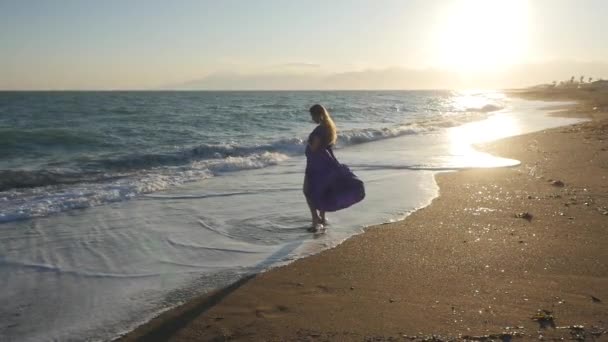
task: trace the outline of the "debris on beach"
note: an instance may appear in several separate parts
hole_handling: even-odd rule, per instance
[[[593,326],[589,329],[587,329],[582,325],[572,325],[568,326],[559,326],[555,328],[558,329],[570,330],[571,340],[585,341],[590,335],[596,337],[600,336],[607,333],[606,329],[601,328],[599,327]]]
[[[565,183],[563,181],[559,180],[553,180],[552,182],[551,180],[551,185],[558,187],[564,187],[565,185]]]
[[[482,335],[466,335],[462,336],[462,340],[467,341],[497,341],[495,340],[504,341],[509,341],[515,337],[522,337],[525,335],[521,332],[515,331],[510,331],[501,333]]]
[[[585,341],[586,337],[586,332],[584,326],[580,325],[572,325],[570,326],[560,326],[555,328],[558,329],[565,329],[570,330],[570,333],[573,340]]]
[[[555,326],[554,318],[552,311],[547,310],[543,309],[539,309],[535,315],[533,315],[531,319],[538,322],[541,328],[545,329],[543,328],[551,327],[555,328]]]
[[[587,332],[593,336],[598,337],[605,334],[608,334],[608,330],[607,330],[604,328],[593,326],[592,326],[590,330]]]
[[[572,325],[568,326],[557,326],[556,329],[561,329],[578,330],[583,330],[585,329],[583,325]]]
[[[594,303],[600,303],[602,302],[601,299],[598,298],[592,295],[590,295],[591,298]]]
[[[514,326],[512,327],[509,326],[505,327],[505,330],[513,330],[520,329],[518,330],[524,329],[524,326]]]
[[[518,218],[522,218],[528,221],[531,221],[533,217],[533,215],[528,212],[522,212],[515,214],[515,217]]]
[[[484,335],[467,335],[458,334],[458,336],[445,336],[434,334],[424,334],[420,332],[416,335],[410,335],[402,333],[398,335],[400,337],[386,336],[366,336],[364,341],[387,341],[408,340],[422,342],[445,342],[468,341],[480,341],[484,342],[499,341],[508,342],[517,339],[527,340],[533,338],[533,335],[527,334],[523,326],[516,326],[512,327],[506,326],[501,333],[488,333]],[[557,330],[561,330],[568,331],[570,335],[570,340],[586,341],[590,338],[592,340],[605,334],[608,334],[607,330],[601,327],[591,326],[591,328],[586,328],[582,325],[570,325],[564,326],[553,327]],[[564,336],[554,336],[554,333],[539,330],[537,333],[537,340],[565,340]],[[545,336],[546,333],[551,336]]]

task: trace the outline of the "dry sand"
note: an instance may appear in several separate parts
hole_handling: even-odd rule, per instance
[[[429,206],[416,212],[403,221],[372,228],[337,247],[242,281],[230,287],[196,299],[164,314],[126,336],[124,340],[218,341],[229,340],[258,341],[425,340],[475,339],[484,340],[534,339],[585,338],[589,340],[608,340],[608,235],[608,115],[603,109],[608,96],[554,96],[536,91],[517,95],[531,98],[580,99],[582,103],[562,114],[590,116],[593,121],[502,140],[480,148],[501,156],[521,160],[521,166],[499,169],[481,169],[439,174],[440,196]],[[532,320],[542,310],[545,320]]]

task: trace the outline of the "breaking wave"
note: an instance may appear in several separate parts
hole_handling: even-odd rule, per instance
[[[0,223],[21,219],[44,216],[72,209],[85,208],[129,199],[140,195],[160,191],[189,182],[198,181],[228,172],[256,169],[278,164],[293,156],[302,155],[305,148],[305,140],[301,138],[287,138],[260,145],[218,144],[205,144],[164,153],[133,154],[112,158],[81,161],[80,167],[67,169],[29,170],[0,170],[0,203],[3,208],[0,212]],[[487,105],[476,111],[443,116],[390,127],[350,129],[339,132],[337,148],[407,135],[422,134],[485,118],[488,112],[501,109],[497,106]]]

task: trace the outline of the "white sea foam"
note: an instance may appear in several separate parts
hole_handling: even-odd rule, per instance
[[[338,142],[339,146],[344,146],[357,144],[374,141],[406,135],[424,133],[435,129],[431,127],[426,128],[415,124],[409,124],[411,125],[396,126],[394,127],[378,128],[358,129],[341,132],[339,133]]]
[[[190,182],[203,180],[224,172],[257,169],[276,164],[289,158],[286,154],[265,152],[244,157],[231,157],[192,162],[189,166],[168,168],[157,168],[152,170],[135,173],[109,182],[93,183],[82,183],[77,185],[61,186],[51,186],[10,190],[1,193],[3,205],[0,211],[0,223],[36,217],[41,217],[73,209],[81,209],[131,199],[139,195],[161,191]]]

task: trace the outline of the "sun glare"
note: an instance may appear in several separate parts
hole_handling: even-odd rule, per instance
[[[451,164],[461,167],[493,167],[513,165],[518,162],[508,159],[495,157],[489,154],[480,152],[475,149],[474,145],[500,139],[506,137],[521,134],[521,129],[513,118],[503,115],[495,115],[485,120],[472,122],[461,126],[451,128],[448,132],[450,143],[450,152],[453,159]]]
[[[438,27],[437,36],[435,40],[437,45],[437,64],[448,69],[462,72],[496,70],[521,61],[525,57],[528,32],[528,2],[524,0],[460,0],[448,8],[442,13]]]

